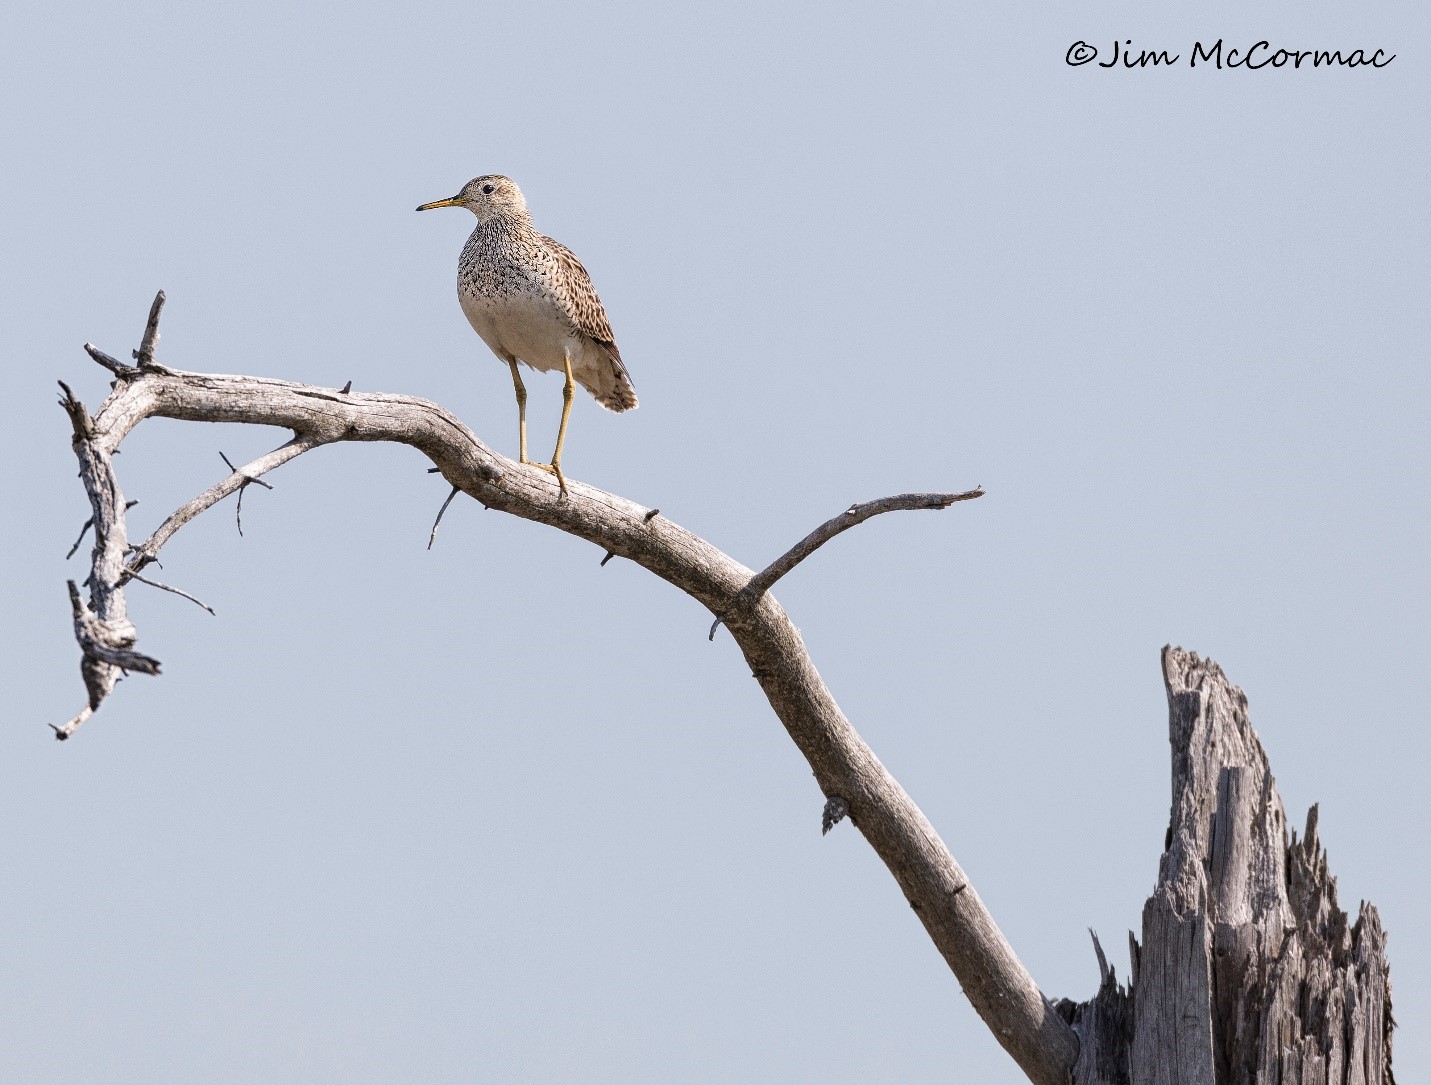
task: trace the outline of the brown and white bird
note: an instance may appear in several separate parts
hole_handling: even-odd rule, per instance
[[[477,225],[460,254],[458,269],[458,298],[468,321],[495,355],[509,365],[519,410],[519,461],[527,464],[526,392],[519,370],[519,362],[539,371],[564,371],[563,411],[551,464],[533,464],[555,473],[563,495],[567,490],[560,463],[575,387],[578,382],[604,406],[619,413],[637,407],[637,398],[603,307],[584,266],[568,248],[535,230],[521,190],[509,177],[488,174],[469,181],[456,196],[418,206],[418,211],[442,207],[465,207],[477,216]]]

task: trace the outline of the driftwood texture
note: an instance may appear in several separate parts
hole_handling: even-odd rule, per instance
[[[1349,928],[1316,838],[1315,808],[1304,841],[1285,841],[1285,819],[1261,748],[1247,721],[1245,700],[1214,665],[1174,648],[1164,652],[1174,755],[1173,817],[1157,889],[1145,908],[1143,948],[1132,940],[1134,973],[1129,986],[1119,985],[1094,937],[1102,981],[1089,1003],[1049,1002],[1012,950],[963,871],[927,819],[850,725],[817,672],[792,622],[766,589],[836,534],[882,512],[943,508],[983,492],[902,495],[857,505],[827,522],[758,575],[653,510],[570,479],[564,495],[550,473],[500,457],[439,405],[412,397],[321,388],[271,379],[180,372],[155,361],[162,292],[152,307],[134,366],[87,345],[90,356],[115,376],[110,393],[94,415],[61,384],[94,531],[87,602],[73,581],[69,588],[87,700],[79,714],[53,730],[64,740],[89,719],[127,673],[159,674],[159,661],[134,651],[138,633],[126,614],[125,587],[134,580],[193,598],[142,575],[168,540],[190,520],[299,455],[344,441],[392,441],[418,448],[453,487],[490,507],[569,532],[616,556],[632,560],[703,603],[734,637],[779,719],[810,764],[823,794],[823,831],[848,817],[884,861],[981,1018],[1035,1085],[1082,1083],[1381,1085],[1390,1082],[1390,1008],[1383,934],[1370,905]],[[148,417],[268,425],[291,429],[293,439],[223,478],[174,512],[148,539],[134,546],[127,541],[124,498],[111,459],[128,433]]]
[[[1180,649],[1165,648],[1162,667],[1169,700],[1172,759],[1172,813],[1156,889],[1143,907],[1142,944],[1129,935],[1133,973],[1128,987],[1118,985],[1095,938],[1103,983],[1091,1003],[1059,1005],[1082,1039],[1075,1081],[1092,1085],[1391,1085],[1391,1068],[1392,1019],[1385,937],[1375,907],[1363,902],[1354,925],[1337,904],[1336,884],[1317,836],[1318,808],[1309,811],[1304,837],[1290,834],[1265,753],[1249,722],[1246,697],[1214,663]]]

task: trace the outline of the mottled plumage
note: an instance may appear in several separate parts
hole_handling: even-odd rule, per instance
[[[470,181],[455,197],[420,206],[418,210],[450,206],[467,207],[479,220],[459,257],[458,297],[466,317],[490,349],[511,368],[521,421],[521,459],[526,462],[525,423],[525,390],[518,371],[519,362],[540,371],[566,371],[604,406],[618,412],[637,407],[637,399],[604,309],[583,264],[567,247],[535,230],[520,189],[507,177],[489,174]],[[559,463],[571,400],[568,386],[556,452],[551,466],[561,479]]]

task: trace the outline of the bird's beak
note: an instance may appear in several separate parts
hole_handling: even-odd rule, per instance
[[[418,211],[423,211],[431,209],[454,206],[462,206],[459,196],[449,198],[421,205],[415,209]]]

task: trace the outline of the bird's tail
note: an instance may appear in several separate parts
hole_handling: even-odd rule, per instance
[[[584,368],[583,372],[574,375],[601,405],[615,412],[623,412],[638,407],[638,399],[626,368],[614,346],[607,347],[603,343],[604,351],[611,364]]]

